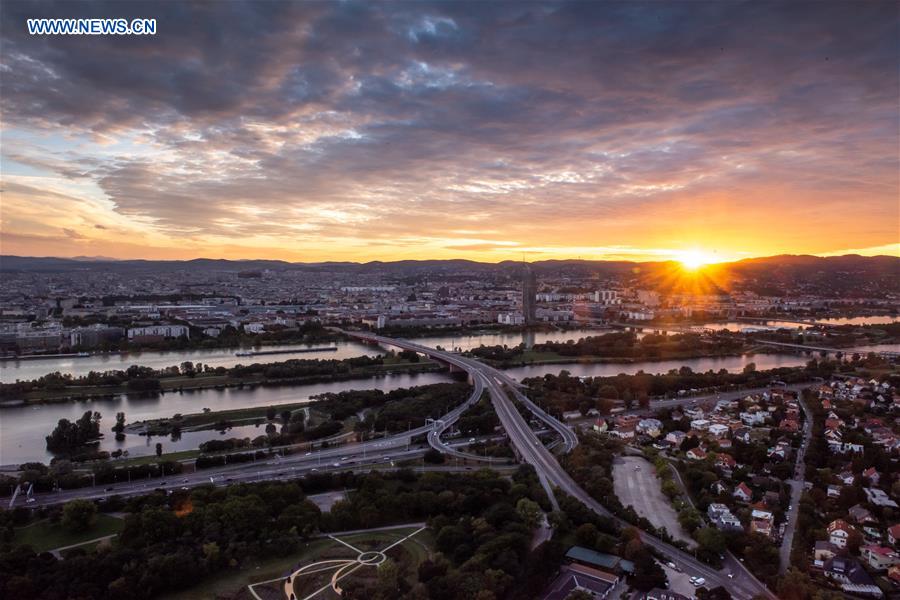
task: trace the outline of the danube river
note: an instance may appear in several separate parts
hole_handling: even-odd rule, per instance
[[[110,430],[117,412],[125,412],[128,422],[200,412],[206,407],[214,411],[257,406],[276,406],[280,404],[302,403],[319,394],[356,389],[391,389],[451,381],[448,373],[389,374],[374,378],[294,386],[280,386],[167,393],[149,396],[121,395],[112,399],[0,408],[0,465],[17,464],[33,460],[46,462],[52,456],[45,451],[44,437],[50,433],[60,419],[74,420],[88,410],[97,411],[103,415],[104,438],[99,446],[104,450],[126,449],[132,456],[153,454],[156,441],[162,441],[165,452],[194,449],[203,441],[220,437],[216,431],[183,432],[179,441],[128,434],[124,442],[116,442]],[[725,369],[736,373],[752,362],[760,370],[804,365],[810,357],[793,354],[758,354],[753,355],[610,364],[582,363],[540,365],[513,368],[506,371],[516,379],[554,374],[565,370],[574,376],[611,376],[621,373],[632,374],[640,371],[655,374],[686,366],[697,372]],[[522,335],[489,334],[478,336],[421,338],[420,343],[447,348],[469,348],[482,345],[529,343]],[[216,356],[225,361],[241,362],[235,357],[207,352],[203,353],[154,353],[151,358],[159,365],[178,364],[180,360],[190,360],[213,364],[211,358]],[[378,353],[378,348],[342,341],[338,351],[321,354],[340,357]],[[588,330],[537,334],[537,341],[575,339],[591,334]],[[262,429],[251,425],[233,428],[224,437],[254,437],[262,434]],[[860,352],[883,350],[900,352],[900,344],[886,344],[857,348]],[[258,359],[273,360],[286,355],[268,355]],[[143,364],[149,353],[138,356]]]
[[[0,465],[16,464],[30,460],[47,461],[51,456],[45,449],[44,438],[62,418],[74,420],[88,410],[97,411],[103,415],[102,428],[106,434],[99,447],[104,450],[127,449],[131,456],[153,454],[156,441],[162,441],[166,452],[196,448],[201,441],[221,437],[216,431],[183,432],[181,440],[174,442],[165,437],[148,440],[146,436],[128,435],[124,442],[116,442],[109,431],[117,412],[125,412],[128,422],[157,418],[166,418],[178,413],[197,413],[206,408],[216,411],[257,406],[274,406],[307,401],[313,396],[328,392],[337,392],[354,389],[381,389],[386,391],[398,388],[452,381],[448,373],[433,373],[388,375],[383,377],[295,386],[278,386],[247,388],[208,389],[190,392],[167,392],[159,395],[143,396],[123,394],[112,399],[0,408]],[[641,371],[649,373],[662,373],[685,365],[696,371],[718,370],[741,371],[749,362],[755,362],[759,369],[803,365],[809,359],[794,355],[758,355],[662,361],[649,361],[627,364],[569,364],[539,365],[509,369],[507,373],[518,379],[566,370],[577,376],[604,376]],[[254,437],[263,431],[252,426],[246,426],[229,431],[225,437]]]
[[[93,371],[123,370],[134,364],[159,369],[179,365],[187,361],[217,367],[230,367],[240,364],[251,364],[257,362],[278,362],[293,359],[341,359],[365,355],[374,356],[384,353],[381,348],[350,341],[328,344],[268,346],[263,349],[283,351],[294,349],[299,351],[248,357],[235,355],[236,349],[213,349],[158,352],[140,352],[112,354],[100,354],[84,357],[37,358],[22,360],[0,360],[0,382],[9,383],[18,380],[30,380],[55,372],[80,376]],[[452,335],[417,338],[418,342],[434,347],[466,350],[483,345],[503,345],[514,346],[524,343],[529,347],[535,343],[574,340],[591,335],[601,335],[612,330],[560,330],[562,331],[519,333],[487,333],[457,336]],[[338,350],[308,351],[325,346],[335,346]]]

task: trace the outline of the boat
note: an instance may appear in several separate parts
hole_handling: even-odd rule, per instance
[[[252,351],[240,351],[235,353],[235,356],[242,357],[248,357],[266,355],[289,354],[297,353],[322,352],[336,351],[339,349],[335,346],[324,346],[326,347],[321,347],[294,349],[266,350]]]

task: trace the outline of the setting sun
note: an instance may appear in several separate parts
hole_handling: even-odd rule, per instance
[[[691,250],[678,254],[677,259],[686,270],[693,271],[713,262],[715,262],[715,257],[709,254],[699,250]]]

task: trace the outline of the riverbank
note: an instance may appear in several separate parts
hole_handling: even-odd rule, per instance
[[[483,361],[497,368],[506,369],[529,366],[579,364],[616,364],[627,365],[657,361],[708,359],[728,357],[737,357],[756,354],[780,354],[776,351],[746,352],[733,352],[687,353],[667,355],[652,358],[646,357],[607,357],[594,355],[574,356],[562,355],[558,353],[527,350],[521,354],[521,358],[510,360],[497,361],[483,358]]]
[[[168,393],[194,392],[206,390],[224,390],[230,388],[245,388],[305,385],[326,382],[369,378],[400,373],[423,373],[441,371],[444,367],[428,360],[411,361],[392,356],[386,356],[382,364],[353,367],[343,372],[295,377],[269,377],[257,374],[249,376],[220,375],[210,372],[190,376],[184,375],[160,378],[158,390],[143,391],[131,389],[127,383],[111,386],[67,386],[60,389],[40,389],[27,392],[19,398],[11,398],[0,402],[0,411],[4,407],[112,399],[122,395],[147,396]]]

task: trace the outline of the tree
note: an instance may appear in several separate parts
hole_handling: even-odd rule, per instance
[[[426,451],[423,458],[425,462],[432,464],[441,464],[445,462],[445,458],[443,454],[439,451],[433,448]]]
[[[579,411],[583,417],[587,415],[592,407],[588,401],[581,401],[579,404]]]
[[[155,448],[156,456],[160,458],[163,452],[163,447],[161,443],[156,443]]]
[[[665,587],[667,580],[665,573],[650,553],[645,549],[638,553],[634,560],[635,568],[630,580],[631,584],[640,591],[646,592],[656,587],[661,588]]]
[[[387,559],[377,567],[377,582],[376,589],[379,596],[383,598],[393,598],[398,596],[400,581],[400,573],[398,565],[392,559]]]
[[[274,406],[269,406],[266,410],[266,416],[267,420],[272,421],[275,419],[276,415],[276,410]]]
[[[709,527],[704,527],[696,531],[694,536],[698,544],[698,554],[705,556],[711,560],[717,559],[719,555],[724,553],[726,549],[726,540],[724,534],[717,529]]]
[[[100,424],[101,416],[99,412],[86,411],[83,416],[73,423],[65,419],[61,419],[51,434],[46,437],[46,445],[48,450],[59,453],[66,453],[75,451],[87,443],[100,438]]]
[[[124,412],[116,412],[116,423],[113,428],[113,431],[117,433],[122,433],[124,429],[126,417]]]
[[[576,529],[575,535],[577,544],[591,548],[595,545],[597,539],[598,531],[595,525],[591,523],[584,523]]]
[[[746,374],[752,374],[756,372],[756,364],[753,362],[749,362],[743,369],[743,373]]]
[[[638,403],[640,408],[645,409],[649,408],[650,404],[650,400],[649,396],[645,393],[641,393],[638,397]]]
[[[539,525],[542,520],[542,511],[539,505],[535,502],[527,498],[523,497],[516,503],[516,511],[518,514],[529,528],[529,529],[533,529]]]
[[[82,499],[77,499],[69,502],[63,507],[61,523],[64,528],[73,533],[80,533],[89,530],[96,520],[97,509],[94,503],[90,501]]]
[[[598,390],[598,396],[601,398],[613,399],[614,400],[619,398],[619,394],[617,389],[611,385],[605,385]]]

